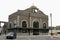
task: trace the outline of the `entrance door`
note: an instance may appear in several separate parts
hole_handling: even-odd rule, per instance
[[[33,29],[34,27],[33,31],[33,35],[39,35],[39,29],[38,31],[39,26],[39,22],[38,21],[34,21],[33,24]]]

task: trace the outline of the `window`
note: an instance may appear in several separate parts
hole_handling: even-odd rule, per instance
[[[22,27],[25,28],[27,27],[26,21],[23,21],[22,23]]]
[[[23,28],[22,32],[25,33],[28,31],[24,28],[27,28],[27,24],[26,21],[23,21],[22,24],[22,28]]]
[[[39,28],[39,23],[40,22],[37,21],[33,22],[33,28]]]
[[[46,23],[44,23],[43,26],[43,28],[46,28]]]
[[[16,20],[14,20],[14,27],[18,27],[15,25],[17,24]]]

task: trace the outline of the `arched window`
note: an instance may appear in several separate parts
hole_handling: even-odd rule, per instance
[[[14,27],[17,27],[16,23],[17,25],[17,23],[16,19],[15,21],[14,19]]]
[[[43,23],[43,28],[46,28],[46,23]]]
[[[28,31],[24,28],[27,28],[27,24],[26,21],[23,21],[22,24],[22,29],[23,27],[22,32],[25,33]]]
[[[26,21],[23,21],[22,24],[22,28],[27,28],[27,24]]]
[[[39,28],[39,22],[38,21],[34,21],[33,24],[33,28]]]

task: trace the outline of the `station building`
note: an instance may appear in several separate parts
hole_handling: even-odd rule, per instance
[[[8,30],[10,31],[14,31],[20,33],[29,33],[29,36],[32,32],[32,35],[39,35],[41,33],[48,33],[49,28],[48,25],[48,15],[45,14],[35,6],[32,6],[24,10],[18,10],[10,15],[9,14],[9,19],[8,26],[9,24]]]

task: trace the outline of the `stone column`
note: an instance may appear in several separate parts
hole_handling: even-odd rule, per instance
[[[43,28],[43,25],[41,17],[40,19],[39,23],[40,21],[39,28]]]
[[[18,14],[17,19],[17,27],[19,27],[19,18],[20,16]]]

